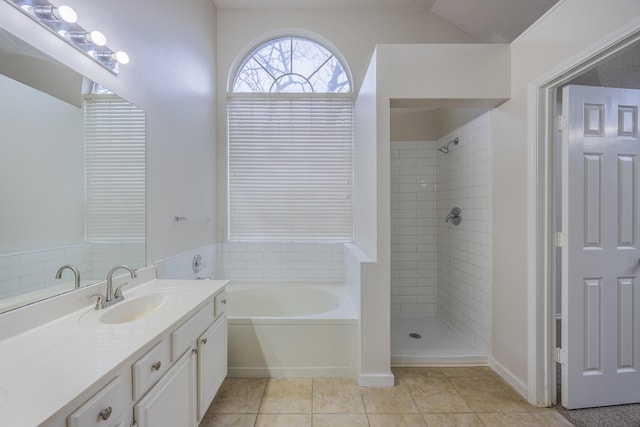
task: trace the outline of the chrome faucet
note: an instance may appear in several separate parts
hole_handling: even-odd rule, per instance
[[[60,267],[57,272],[55,278],[57,279],[61,279],[62,275],[62,273],[65,269],[69,269],[73,272],[74,276],[75,288],[76,289],[80,288],[80,272],[77,267],[70,265],[65,265],[61,267]]]
[[[137,274],[133,268],[127,265],[119,265],[114,267],[108,272],[107,277],[107,286],[105,298],[105,304],[110,305],[109,303],[114,303],[124,299],[121,289],[124,284],[119,286],[114,293],[113,289],[113,285],[112,281],[114,272],[120,269],[126,269],[130,274],[131,278],[136,278]]]

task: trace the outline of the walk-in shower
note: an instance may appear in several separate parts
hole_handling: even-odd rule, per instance
[[[449,148],[451,144],[456,145],[458,145],[460,139],[456,138],[447,143],[447,144],[437,149],[441,152],[443,153],[447,153],[449,152]]]
[[[488,363],[490,336],[491,171],[490,114],[486,112],[435,141],[391,141],[391,362],[393,366],[471,365]],[[439,152],[445,153],[456,145],[456,156],[439,156]],[[464,220],[455,225],[452,219],[461,217],[464,211]]]

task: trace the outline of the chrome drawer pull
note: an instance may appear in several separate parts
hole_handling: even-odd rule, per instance
[[[161,367],[161,361],[158,361],[151,365],[152,370],[159,371],[159,370]]]
[[[112,411],[112,407],[110,406],[100,411],[99,416],[99,418],[106,421],[107,420],[108,420],[111,415]]]

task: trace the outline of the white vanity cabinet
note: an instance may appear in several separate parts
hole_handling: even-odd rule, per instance
[[[162,357],[168,354],[168,342],[171,343],[171,357],[175,361],[162,377],[134,406],[133,417],[136,427],[194,427],[201,420],[220,387],[227,373],[227,321],[225,311],[225,295],[223,290],[171,333],[164,342],[159,343],[136,363],[133,370],[134,386],[134,397],[141,389],[135,387],[137,376],[135,366],[141,366],[140,371],[147,374],[144,378],[148,378],[149,366],[157,366]],[[138,380],[138,384],[144,384],[144,380]]]
[[[196,359],[196,354],[188,350],[168,371],[163,377],[134,407],[134,418],[136,427],[174,427],[178,426],[191,427],[196,426]]]

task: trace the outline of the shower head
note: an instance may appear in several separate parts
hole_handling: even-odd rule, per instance
[[[460,139],[456,138],[455,139],[450,141],[445,145],[437,149],[439,151],[446,154],[447,153],[449,152],[449,147],[451,144],[458,145]]]

